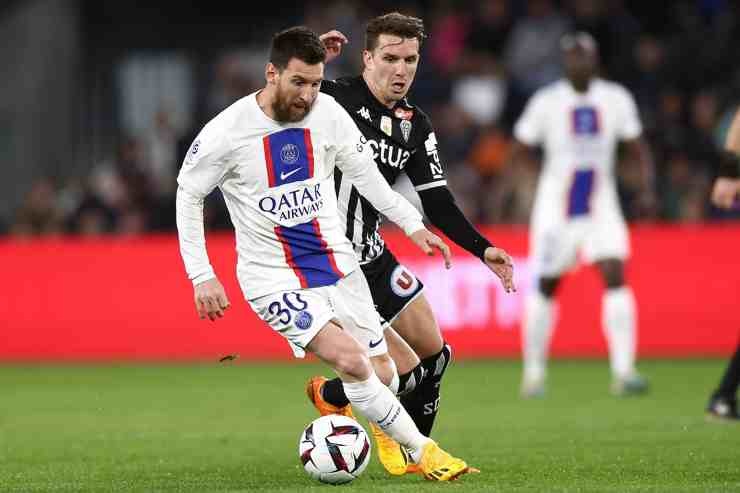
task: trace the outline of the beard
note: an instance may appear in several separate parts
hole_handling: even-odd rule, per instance
[[[298,100],[290,101],[286,98],[284,96],[280,90],[278,89],[275,96],[275,100],[272,105],[272,108],[276,121],[292,123],[300,121],[307,115],[311,108],[312,104],[310,103],[299,103]],[[296,106],[296,104],[301,104],[304,106]]]

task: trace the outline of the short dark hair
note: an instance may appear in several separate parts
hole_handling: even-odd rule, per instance
[[[326,50],[317,33],[304,26],[296,26],[284,30],[277,33],[273,36],[269,61],[280,70],[285,69],[292,58],[300,60],[310,65],[314,65],[323,62],[326,57]]]
[[[369,21],[366,28],[365,47],[369,52],[377,47],[379,36],[382,34],[392,35],[404,38],[416,38],[420,46],[426,37],[423,21],[419,18],[402,14],[398,12],[394,12],[376,17]]]

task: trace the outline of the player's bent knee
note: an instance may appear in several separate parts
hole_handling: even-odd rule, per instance
[[[334,323],[329,323],[325,328],[321,330],[312,343],[314,352],[321,358],[328,363],[342,376],[346,376],[356,380],[366,380],[373,372],[368,352],[357,340]]]
[[[361,351],[350,351],[342,352],[336,359],[334,366],[335,370],[341,374],[346,375],[357,380],[367,380],[373,371],[369,356],[365,352]]]

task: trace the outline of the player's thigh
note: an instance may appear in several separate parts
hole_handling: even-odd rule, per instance
[[[256,314],[269,326],[287,340],[296,357],[302,358],[310,342],[328,322],[336,317],[335,313],[330,301],[330,294],[327,288],[315,288],[279,292],[260,297],[249,301],[250,305]]]
[[[630,248],[628,231],[625,223],[619,216],[613,217],[595,218],[589,229],[584,242],[583,251],[584,260],[589,263],[597,263],[609,260],[617,260],[623,262],[630,256]]]
[[[370,377],[372,369],[367,350],[353,337],[335,322],[330,319],[316,334],[305,348],[333,368],[343,381],[362,381]]]
[[[419,305],[429,307],[425,300],[417,303],[418,298],[423,298],[423,284],[409,269],[403,266],[387,248],[378,259],[362,267],[373,297],[373,301],[385,328],[392,326],[396,331],[408,344],[396,344],[394,349],[399,359],[394,358],[397,364],[405,358],[410,364],[412,355],[407,354],[409,345],[420,357],[424,357],[423,353],[437,348],[433,355],[441,349],[441,336],[429,309],[422,313],[425,317],[419,316]],[[421,317],[421,324],[414,323]],[[392,345],[395,339],[390,339]],[[398,371],[403,373],[403,368]]]
[[[575,264],[579,247],[579,233],[577,224],[569,223],[560,223],[555,225],[541,224],[533,224],[530,236],[530,249],[534,272],[538,278],[559,278]]]
[[[439,327],[426,297],[421,293],[403,309],[391,324],[393,328],[409,345],[421,359],[437,354],[442,350],[444,343]]]
[[[368,352],[370,356],[386,354],[388,349],[384,336],[380,318],[374,306],[368,285],[361,271],[357,269],[339,281],[336,286],[331,288],[331,302],[337,316],[343,328],[353,336]]]
[[[389,355],[395,363],[398,373],[402,375],[411,371],[420,363],[420,358],[404,339],[390,326],[384,329],[384,334],[388,348]]]
[[[362,271],[369,286],[374,304],[384,327],[389,326],[410,302],[414,300],[423,291],[423,284],[410,270],[398,262],[394,255],[386,248],[378,259],[362,266]]]

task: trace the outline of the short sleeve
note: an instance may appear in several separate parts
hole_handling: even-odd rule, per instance
[[[620,102],[621,114],[620,124],[618,130],[618,135],[621,140],[631,140],[640,136],[642,132],[642,127],[637,106],[631,94],[625,88],[620,88]]]
[[[538,92],[530,98],[522,114],[515,124],[514,131],[514,135],[516,139],[523,143],[532,146],[540,145],[544,139],[544,122],[547,110],[543,93]]]

